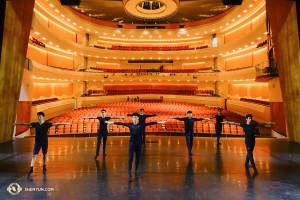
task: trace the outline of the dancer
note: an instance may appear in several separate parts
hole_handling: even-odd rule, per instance
[[[218,141],[220,141],[221,134],[222,132],[222,128],[223,124],[220,122],[223,122],[223,119],[226,119],[227,120],[226,116],[222,115],[221,110],[222,109],[218,109],[218,114],[213,116],[213,117],[210,118],[210,120],[214,118],[216,118],[215,131],[216,132],[217,144],[219,145],[222,144]]]
[[[244,131],[245,135],[245,144],[247,151],[246,159],[245,163],[245,167],[248,168],[249,168],[253,167],[254,171],[254,175],[258,175],[258,173],[253,157],[253,152],[255,145],[255,137],[254,133],[256,125],[257,126],[263,126],[268,124],[271,125],[276,123],[274,122],[266,122],[258,124],[253,124],[251,123],[253,118],[251,114],[247,114],[246,117],[246,123],[238,123],[229,121],[223,122],[220,123],[227,123],[237,125],[242,127]],[[250,166],[249,164],[249,160],[251,164]]]
[[[27,175],[27,178],[29,178],[31,173],[33,173],[33,168],[37,158],[37,156],[41,148],[42,148],[43,158],[43,174],[45,174],[47,170],[46,167],[47,160],[48,140],[48,129],[52,126],[64,125],[68,125],[72,124],[67,122],[56,123],[46,122],[44,119],[45,114],[42,112],[38,112],[37,114],[38,122],[29,123],[25,123],[17,122],[12,125],[17,125],[30,126],[34,128],[35,128],[36,132],[35,139],[35,144],[33,150],[33,156],[31,162],[30,169]]]
[[[103,109],[101,111],[101,116],[94,117],[84,116],[81,118],[86,119],[98,119],[100,124],[100,126],[98,130],[97,141],[96,154],[94,158],[96,160],[99,155],[101,141],[103,136],[103,157],[107,156],[106,155],[106,143],[108,134],[107,125],[105,122],[105,121],[109,121],[111,119],[116,119],[125,118],[125,116],[121,116],[109,117],[106,116],[106,111],[107,110]]]
[[[181,121],[183,121],[185,126],[185,132],[186,142],[188,150],[188,155],[190,159],[193,155],[192,150],[194,134],[194,123],[195,121],[210,120],[210,118],[192,118],[192,111],[187,111],[187,117],[182,118],[178,118],[170,117],[170,119],[175,119]]]
[[[139,115],[140,114],[136,113],[131,114],[133,123],[129,123],[113,122],[106,121],[106,123],[111,124],[122,125],[128,127],[130,130],[129,150],[128,167],[128,182],[131,182],[132,180],[131,172],[134,154],[135,152],[135,158],[136,156],[135,163],[135,174],[136,176],[140,176],[141,174],[138,170],[138,168],[140,156],[142,144],[142,140],[141,136],[143,129],[144,131],[145,126],[147,126],[155,124],[162,124],[166,122],[164,121],[145,123],[139,123]]]
[[[140,110],[139,118],[139,122],[140,124],[145,123],[146,123],[146,119],[149,117],[158,116],[158,114],[156,114],[144,115],[144,110],[142,107]],[[146,145],[146,137],[145,126],[142,131],[142,135],[141,133],[143,147],[147,146]],[[127,114],[127,116],[132,116],[132,114]]]

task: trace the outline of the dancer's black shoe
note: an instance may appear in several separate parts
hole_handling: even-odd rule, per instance
[[[30,169],[27,175],[27,178],[29,178],[31,173],[33,173],[33,167],[30,167]]]
[[[135,171],[135,175],[137,176],[141,176],[141,173],[137,171]]]

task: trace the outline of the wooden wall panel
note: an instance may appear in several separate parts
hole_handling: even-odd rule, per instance
[[[0,143],[8,141],[12,139],[13,132],[13,128],[12,124],[14,123],[16,116],[19,98],[23,72],[28,44],[30,30],[32,19],[34,4],[34,0],[28,0],[24,1],[16,0],[6,1],[6,5],[4,27],[3,35],[2,52],[0,60],[0,105]]]
[[[281,134],[285,136],[287,136],[286,131],[286,121],[284,115],[284,109],[283,102],[271,102],[270,105],[271,122],[272,121],[276,122],[275,123],[275,125],[272,125],[272,127],[276,132]]]
[[[270,17],[271,29],[272,27],[273,40],[276,51],[276,59],[278,68],[279,78],[282,93],[284,113],[286,119],[287,135],[290,141],[300,142],[300,103],[300,83],[299,79],[300,75],[300,58],[299,54],[300,52],[299,37],[297,17],[296,2],[294,1],[271,0],[267,0],[267,11]],[[278,123],[280,122],[276,121],[274,122]]]
[[[31,101],[20,101],[18,104],[17,114],[17,118],[16,120],[17,122],[21,122],[30,123],[31,109]],[[21,134],[29,129],[29,126],[16,126],[16,131],[15,135],[17,136],[17,135]]]

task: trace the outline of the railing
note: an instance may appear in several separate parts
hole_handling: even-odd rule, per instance
[[[255,66],[256,72],[256,76],[265,75],[278,75],[277,64],[276,66],[276,62],[273,58],[270,63],[268,61],[260,63],[256,65]]]

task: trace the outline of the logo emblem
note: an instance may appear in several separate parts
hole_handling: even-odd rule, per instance
[[[12,195],[17,195],[22,191],[22,187],[17,183],[12,183],[7,187],[7,191]]]

